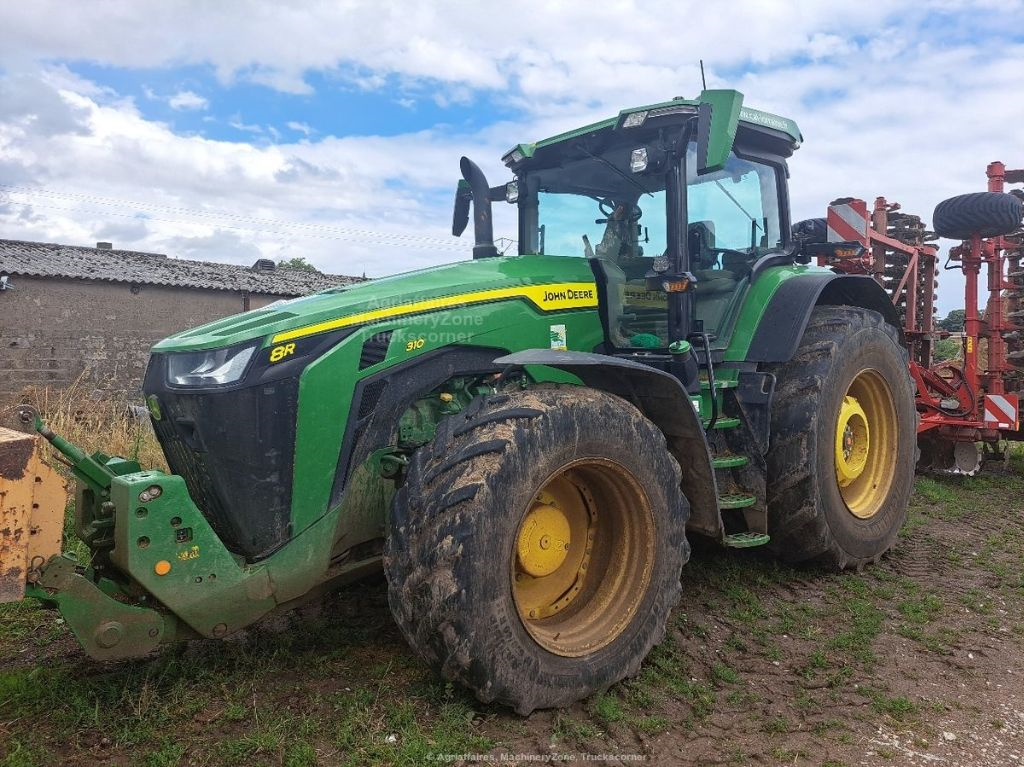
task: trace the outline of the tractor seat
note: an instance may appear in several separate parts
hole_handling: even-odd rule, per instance
[[[730,293],[735,290],[737,283],[734,273],[726,270],[710,269],[694,270],[694,275],[697,279],[694,289],[699,294]]]

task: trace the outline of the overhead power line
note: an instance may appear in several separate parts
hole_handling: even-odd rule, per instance
[[[89,206],[133,208],[145,214],[144,220],[171,223],[207,224],[226,229],[281,235],[296,235],[315,239],[338,240],[361,240],[382,244],[464,251],[468,247],[455,240],[381,230],[359,229],[334,225],[292,221],[201,209],[169,206],[122,199],[47,189],[0,184],[0,192],[7,203],[21,206],[67,212],[86,210],[100,215],[134,219],[140,219],[138,214],[99,210]],[[81,203],[83,207],[65,207],[42,204],[31,199],[39,197]],[[153,211],[173,214],[169,217],[149,215]],[[29,201],[12,199],[11,195],[29,198]]]
[[[297,236],[309,239],[341,241],[358,241],[370,244],[413,247],[423,249],[438,249],[450,251],[467,252],[469,247],[454,242],[448,243],[411,239],[398,236],[393,237],[385,232],[361,231],[357,230],[331,235],[308,232],[299,232],[234,225],[215,222],[218,229],[252,232],[261,234]],[[8,204],[35,209],[58,211],[69,213],[84,211],[106,216],[139,220],[135,215],[105,211],[97,211],[86,208],[72,208],[17,201],[8,199],[2,201]],[[164,223],[179,224],[211,223],[147,216],[145,220]]]

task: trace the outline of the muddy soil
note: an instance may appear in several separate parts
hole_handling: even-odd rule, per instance
[[[918,479],[910,518],[891,554],[861,573],[837,574],[782,566],[755,551],[729,551],[698,544],[684,573],[682,602],[673,615],[668,636],[647,660],[638,676],[563,711],[539,711],[526,718],[476,701],[429,674],[407,648],[389,615],[383,579],[372,579],[295,613],[221,642],[195,642],[131,664],[97,664],[87,660],[52,613],[25,609],[0,611],[0,765],[273,765],[539,763],[694,765],[1024,765],[1024,474],[1019,467],[970,479]]]

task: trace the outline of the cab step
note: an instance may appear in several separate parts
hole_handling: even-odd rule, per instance
[[[769,543],[771,537],[763,533],[741,532],[727,535],[724,537],[723,544],[728,547],[737,548],[746,548],[760,546]]]
[[[749,507],[755,504],[757,500],[755,496],[739,493],[731,493],[720,496],[718,500],[719,509],[739,509]]]
[[[740,419],[731,417],[726,417],[717,419],[713,427],[715,429],[722,429],[735,428],[741,425]]]
[[[723,380],[716,380],[716,390],[722,390],[738,388],[738,381],[729,379]],[[705,375],[701,375],[699,381],[704,388],[708,388],[709,384],[708,379]]]
[[[743,466],[749,464],[749,459],[745,456],[733,455],[712,458],[712,462],[714,469],[722,469],[733,468]]]

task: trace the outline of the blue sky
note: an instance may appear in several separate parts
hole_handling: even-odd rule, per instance
[[[737,1],[723,6],[698,2],[522,3],[514,17],[495,4],[364,2],[133,2],[117,0],[78,5],[41,0],[0,5],[0,236],[87,244],[106,238],[121,246],[187,257],[240,262],[302,255],[326,271],[372,275],[465,257],[470,243],[453,240],[447,230],[459,156],[469,154],[497,181],[505,176],[499,157],[512,143],[544,137],[639,104],[698,92],[698,59],[704,59],[710,86],[740,88],[750,105],[795,118],[806,140],[791,162],[794,218],[819,215],[835,196],[886,197],[927,218],[936,203],[951,195],[984,188],[984,167],[993,158],[1024,167],[1017,127],[1024,121],[1024,0],[893,2],[889,4]],[[940,301],[945,310],[961,303],[956,275],[944,272]],[[508,210],[499,210],[498,233],[515,232]]]
[[[237,142],[283,142],[327,136],[362,135],[395,136],[403,133],[443,126],[469,133],[501,119],[513,119],[516,113],[490,94],[480,94],[472,99],[447,101],[433,97],[437,83],[429,82],[412,86],[391,75],[383,83],[371,89],[354,84],[349,77],[323,72],[308,72],[304,77],[312,92],[306,93],[281,92],[263,84],[241,81],[226,85],[219,82],[210,64],[156,69],[121,68],[87,62],[65,62],[70,71],[83,78],[111,89],[119,97],[130,97],[145,119],[166,122],[176,134],[195,134],[217,140]],[[187,94],[184,99],[174,102],[181,94]]]

